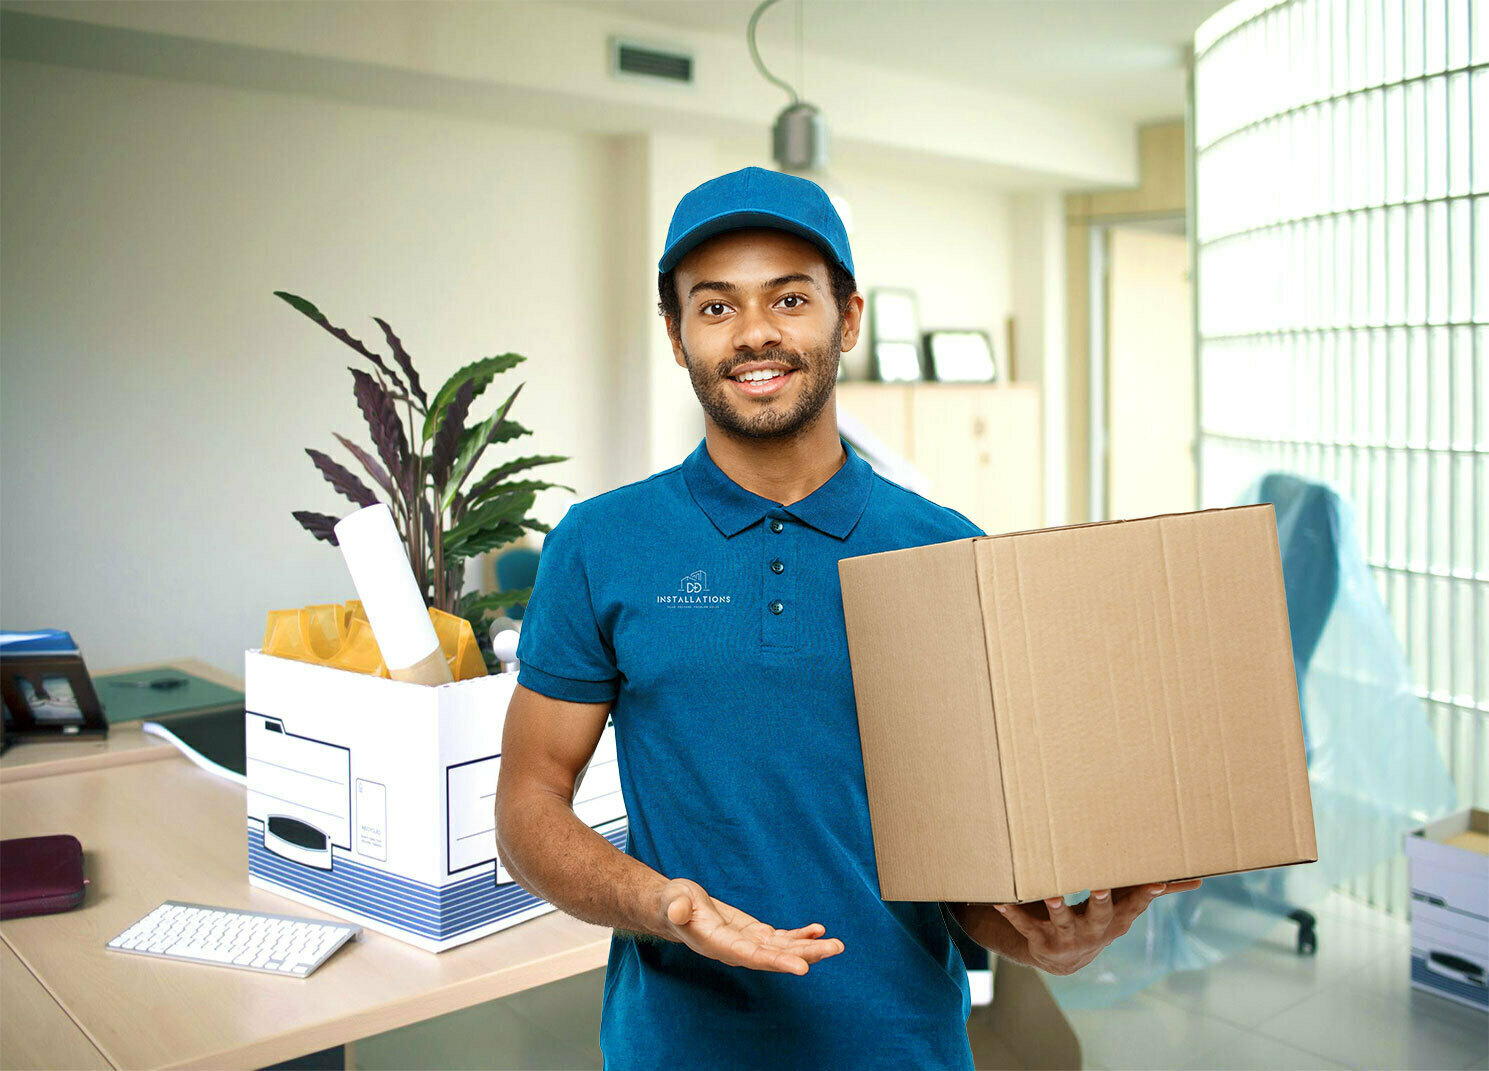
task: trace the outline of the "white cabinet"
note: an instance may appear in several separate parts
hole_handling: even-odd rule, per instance
[[[862,421],[886,446],[902,455],[932,482],[929,498],[962,512],[990,534],[1043,526],[1043,464],[1039,390],[1033,385],[846,382],[837,384],[838,405]]]

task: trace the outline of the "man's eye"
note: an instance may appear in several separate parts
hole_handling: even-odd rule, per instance
[[[805,300],[801,295],[792,294],[780,299],[783,301],[794,301],[799,303]],[[799,304],[796,305],[786,306],[791,309],[800,308]]]
[[[708,315],[718,315],[710,311],[716,307],[727,307],[721,302],[711,302],[706,305],[703,308],[704,313]]]

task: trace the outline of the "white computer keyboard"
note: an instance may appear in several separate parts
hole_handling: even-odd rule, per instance
[[[109,950],[301,977],[308,976],[346,941],[360,934],[362,927],[350,924],[169,901],[154,909],[108,943]]]

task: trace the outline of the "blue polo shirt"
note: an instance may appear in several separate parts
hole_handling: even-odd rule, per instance
[[[937,904],[880,900],[837,566],[838,559],[984,534],[967,518],[883,478],[846,443],[844,464],[821,488],[785,506],[736,485],[711,459],[704,440],[681,464],[574,505],[547,536],[518,644],[519,683],[550,697],[579,702],[612,702],[619,772],[630,827],[626,852],[668,878],[691,878],[712,895],[779,929],[819,922],[846,947],[800,976],[726,965],[678,943],[613,936],[605,979],[600,1042],[608,1071],[636,1068],[972,1068],[966,1028],[970,998],[965,968]],[[885,613],[894,613],[894,592],[885,592]]]

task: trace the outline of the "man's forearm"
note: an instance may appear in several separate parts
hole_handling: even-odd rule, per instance
[[[1027,939],[1001,914],[992,905],[954,902],[947,902],[946,907],[971,940],[994,953],[1022,964],[1036,966],[1029,952]]]
[[[516,881],[524,888],[576,918],[637,937],[661,939],[665,936],[656,929],[660,908],[660,895],[668,880],[648,866],[622,852],[578,818],[571,805],[556,796],[541,793],[505,805],[497,814],[497,837],[500,859]]]

